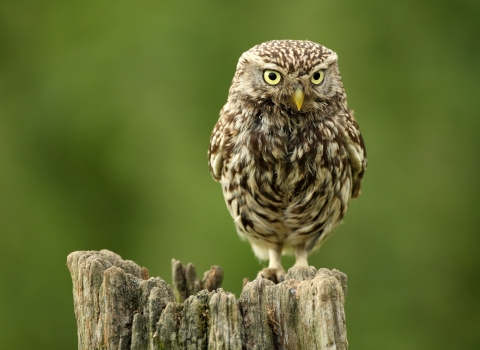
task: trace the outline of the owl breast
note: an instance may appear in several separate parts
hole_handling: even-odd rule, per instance
[[[348,153],[339,131],[339,126],[331,119],[326,118],[321,122],[290,119],[289,123],[272,123],[258,115],[253,122],[246,127],[232,131],[231,143],[227,145],[221,181],[227,206],[234,220],[238,233],[255,245],[267,246],[281,244],[287,253],[291,247],[304,246],[308,252],[319,245],[335,228],[345,213],[351,192],[351,171],[349,165]]]

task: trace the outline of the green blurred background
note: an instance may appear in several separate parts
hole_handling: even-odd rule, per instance
[[[480,167],[480,1],[448,1],[200,1],[181,3],[154,1],[1,1],[0,5],[0,341],[2,349],[76,349],[77,343],[70,276],[65,263],[70,251],[110,249],[149,268],[151,275],[160,276],[170,283],[170,259],[195,262],[199,275],[216,263],[225,270],[224,288],[239,295],[243,276],[253,278],[262,265],[254,257],[248,244],[239,241],[218,185],[210,178],[206,155],[210,134],[226,97],[239,55],[254,45],[272,39],[310,39],[337,51],[345,87],[366,141],[369,163],[361,198],[352,202],[343,224],[309,262],[316,267],[336,268],[346,273],[349,281],[346,311],[349,343],[352,349],[480,349],[480,236],[478,211]],[[291,266],[294,259],[286,258],[283,265]]]

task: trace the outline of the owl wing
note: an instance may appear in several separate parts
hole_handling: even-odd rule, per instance
[[[344,137],[347,150],[349,154],[350,165],[352,170],[352,197],[355,198],[359,196],[361,191],[361,184],[364,173],[366,170],[367,164],[366,151],[362,135],[361,135],[359,127],[353,115],[353,111],[349,111],[348,118],[347,116],[348,125],[345,131]]]
[[[224,114],[224,110],[222,108],[221,115],[212,132],[210,139],[210,147],[208,153],[208,162],[211,174],[216,182],[220,181],[225,157],[226,148],[225,146],[229,140],[231,135],[229,131],[228,124],[229,118]]]

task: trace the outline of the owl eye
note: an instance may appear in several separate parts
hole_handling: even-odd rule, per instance
[[[324,71],[316,71],[311,77],[311,82],[316,85],[320,84],[323,81],[324,77]]]
[[[279,72],[271,70],[265,70],[263,76],[265,81],[270,85],[277,85],[281,80],[281,76]]]

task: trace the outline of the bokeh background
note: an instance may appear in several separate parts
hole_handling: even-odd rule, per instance
[[[273,39],[310,39],[337,51],[344,84],[367,145],[369,165],[360,199],[353,201],[341,227],[309,261],[313,266],[339,269],[349,275],[346,311],[349,344],[354,349],[480,349],[480,228],[479,199],[480,161],[480,2],[472,0],[436,1],[203,1],[180,3],[161,1],[1,1],[0,8],[0,342],[2,349],[75,349],[77,344],[70,275],[64,262],[71,251],[110,249],[149,268],[151,274],[170,282],[170,259],[195,262],[199,274],[218,263],[225,271],[224,289],[239,295],[243,276],[252,278],[263,265],[255,259],[249,245],[239,240],[224,204],[220,186],[210,178],[206,155],[210,134],[225,100],[239,55],[256,44]],[[286,258],[283,264],[290,267],[294,259]]]

